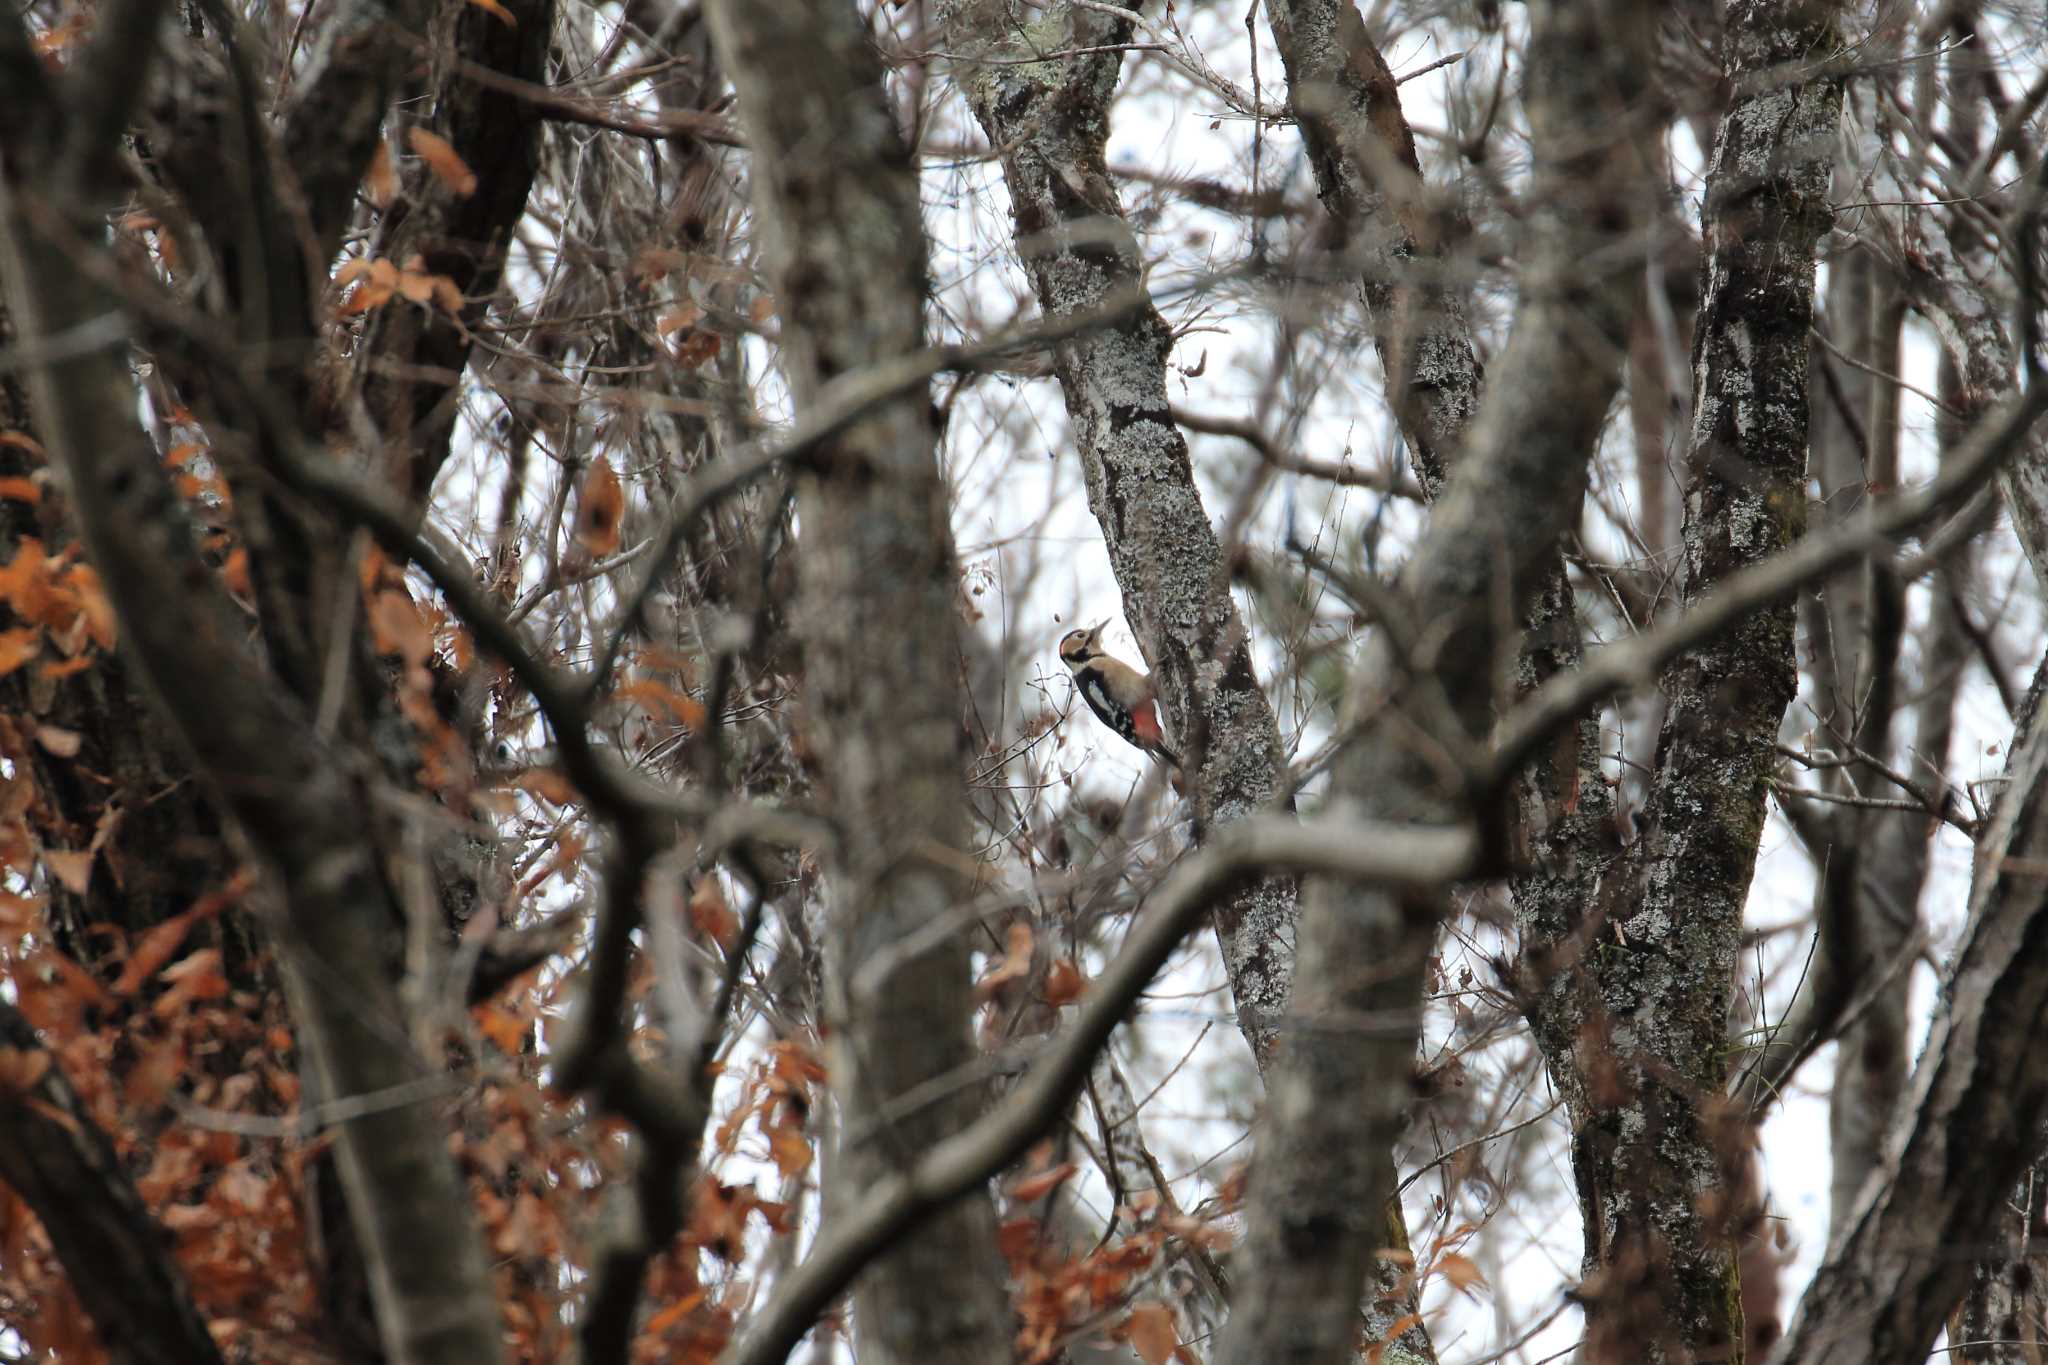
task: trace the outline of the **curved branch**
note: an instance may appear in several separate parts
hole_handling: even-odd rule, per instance
[[[878,1251],[1003,1169],[1064,1114],[1087,1080],[1094,1057],[1165,962],[1214,904],[1245,882],[1272,871],[1329,873],[1394,887],[1440,889],[1474,870],[1479,840],[1470,829],[1426,829],[1388,823],[1260,816],[1222,829],[1168,878],[1114,960],[1078,1007],[1075,1018],[1002,1103],[968,1128],[930,1150],[909,1173],[889,1177],[828,1225],[808,1259],[788,1276],[724,1365],[777,1365],[794,1349],[820,1313],[842,1293]]]

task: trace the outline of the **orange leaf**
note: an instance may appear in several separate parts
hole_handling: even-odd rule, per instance
[[[665,337],[678,330],[691,326],[703,316],[703,310],[692,304],[686,303],[658,317],[656,324],[656,331],[659,336]]]
[[[1018,1218],[1001,1223],[998,1230],[998,1245],[1005,1258],[1013,1265],[1021,1261],[1035,1249],[1039,1241],[1040,1229],[1038,1220],[1030,1218]]]
[[[0,1093],[19,1094],[35,1087],[51,1069],[52,1060],[49,1053],[42,1048],[18,1049],[11,1047],[0,1047]]]
[[[186,911],[181,911],[142,935],[113,988],[115,995],[133,995],[141,983],[155,976],[184,942],[184,937],[198,923],[212,919],[242,897],[250,885],[250,876],[241,871],[218,890],[210,890]],[[191,974],[193,957],[180,962],[180,974]]]
[[[40,649],[40,630],[34,627],[23,627],[0,633],[0,676],[13,672],[38,654]]]
[[[521,1054],[530,1032],[530,1025],[511,1010],[485,1003],[475,1008],[472,1012],[480,1029],[506,1054],[515,1057]]]
[[[460,315],[464,305],[462,293],[451,277],[444,274],[435,274],[427,276],[431,286],[431,294],[433,301],[451,316]]]
[[[388,209],[396,197],[399,187],[393,159],[388,142],[380,137],[364,179],[365,196],[379,211]]]
[[[0,477],[0,498],[11,499],[34,505],[40,504],[43,495],[41,486],[29,478],[18,476]]]
[[[402,592],[392,591],[379,594],[371,604],[370,619],[374,643],[380,654],[397,655],[410,665],[420,664],[430,655],[433,645],[433,630],[413,602]]]
[[[40,667],[39,672],[42,677],[54,680],[70,676],[92,666],[94,661],[92,656],[82,654],[71,659],[47,662]]]
[[[246,547],[236,546],[222,564],[222,580],[230,592],[246,600],[254,595],[250,573],[249,558]]]
[[[402,270],[399,275],[398,292],[409,301],[417,303],[426,303],[434,296],[433,276],[413,270]]]
[[[1059,1007],[1071,1003],[1084,993],[1087,982],[1079,969],[1071,959],[1062,958],[1052,963],[1048,970],[1043,989],[1043,998],[1048,1005]]]
[[[75,895],[85,895],[89,886],[94,855],[90,850],[68,851],[44,849],[43,861],[52,874],[63,885]]]
[[[121,997],[130,995],[165,966],[184,941],[195,921],[211,914],[203,902],[154,926],[143,935],[132,951],[120,976],[111,988],[114,995]]]
[[[1012,1187],[1010,1193],[1013,1199],[1019,1202],[1032,1202],[1047,1195],[1074,1175],[1079,1168],[1072,1162],[1064,1162],[1045,1171],[1023,1178]]]
[[[530,768],[520,774],[514,784],[520,790],[557,806],[567,806],[575,800],[575,789],[560,771],[549,768]]]
[[[705,1300],[706,1290],[700,1286],[670,1304],[649,1318],[643,1330],[646,1334],[659,1336],[680,1321]],[[472,0],[472,3],[482,3],[482,0]]]
[[[1456,1252],[1444,1252],[1435,1259],[1435,1268],[1457,1289],[1472,1296],[1475,1287],[1487,1288],[1486,1280],[1477,1265],[1468,1258]]]
[[[467,0],[511,27],[517,28],[517,18],[497,0]]]
[[[721,340],[718,334],[701,329],[691,329],[676,345],[676,360],[682,367],[690,369],[698,368],[716,356],[721,348]]]
[[[770,1134],[770,1150],[776,1166],[786,1178],[802,1174],[812,1163],[813,1151],[798,1125],[778,1125]]]
[[[691,925],[700,934],[718,944],[721,949],[729,949],[739,930],[739,921],[727,902],[714,877],[707,875],[698,879],[687,908]]]
[[[471,196],[477,188],[477,177],[446,139],[424,128],[414,127],[407,132],[408,143],[427,165],[430,171],[452,192],[463,199]]]
[[[986,1003],[999,987],[1028,973],[1030,966],[1033,942],[1033,936],[1029,925],[1020,920],[1012,923],[1007,930],[1005,957],[999,965],[975,984],[976,1000]]]
[[[1180,1345],[1171,1309],[1163,1303],[1146,1303],[1133,1308],[1125,1326],[1124,1336],[1133,1349],[1147,1365],[1166,1365]]]
[[[677,724],[693,730],[702,728],[707,717],[703,704],[652,679],[636,678],[620,683],[614,690],[616,695],[635,702],[650,711],[665,712]]]
[[[600,458],[591,464],[579,491],[574,538],[594,558],[604,558],[616,552],[621,542],[624,507],[623,487],[608,460]]]
[[[86,619],[90,638],[103,650],[112,650],[116,644],[118,632],[115,612],[104,591],[97,571],[89,564],[79,563],[71,566],[63,580]]]

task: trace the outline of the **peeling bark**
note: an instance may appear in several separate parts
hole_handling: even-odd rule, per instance
[[[843,1118],[839,1178],[853,1190],[877,1186],[969,1122],[978,1087],[947,1082],[968,1072],[976,1055],[968,1027],[973,1006],[965,929],[914,953],[902,951],[951,913],[966,888],[954,865],[965,842],[956,569],[928,399],[915,390],[853,425],[819,452],[800,486],[802,599],[798,617],[826,792],[846,817],[832,897],[834,963],[827,985],[834,1044],[832,1078]],[[786,365],[801,409],[827,380],[922,346],[926,264],[915,168],[887,105],[879,62],[850,0],[728,0],[709,11],[721,56],[734,81],[753,151],[753,193],[785,323]],[[855,1287],[856,1342],[861,1362],[979,1365],[1009,1357],[1010,1318],[990,1199],[956,1199],[917,1236],[895,1242]]]

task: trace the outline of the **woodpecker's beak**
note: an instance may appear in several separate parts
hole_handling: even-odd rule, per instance
[[[1110,618],[1105,618],[1089,631],[1087,640],[1091,648],[1098,644],[1102,633],[1110,622]]]

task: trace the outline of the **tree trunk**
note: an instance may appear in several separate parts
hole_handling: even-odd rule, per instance
[[[837,1176],[852,1189],[873,1188],[973,1117],[968,924],[935,935],[967,893],[957,574],[927,395],[914,389],[852,426],[818,453],[800,484],[802,602],[799,613],[813,740],[824,757],[823,788],[844,820],[831,915],[834,956],[827,987],[843,1141]],[[881,70],[851,0],[727,0],[710,13],[750,136],[757,221],[768,246],[799,410],[830,379],[922,346],[926,263],[915,170],[884,93]],[[1008,1358],[1010,1327],[990,1199],[964,1197],[878,1260],[855,1288],[856,1345],[862,1362],[979,1365]]]

